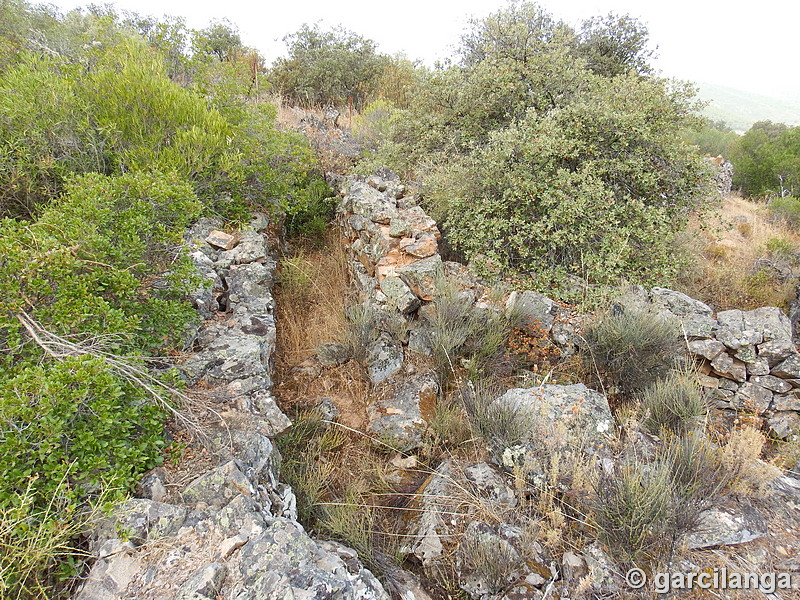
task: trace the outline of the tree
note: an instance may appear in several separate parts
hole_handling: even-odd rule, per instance
[[[202,56],[211,56],[220,61],[231,61],[236,57],[243,47],[238,28],[226,19],[219,21],[214,21],[206,28],[193,31],[191,44],[194,52]]]
[[[800,127],[788,128],[785,124],[768,121],[760,121],[755,124],[731,146],[730,155],[734,168],[734,177],[733,184],[745,194],[752,197],[761,196],[770,194],[782,196],[800,193]]]
[[[271,73],[271,78],[285,100],[305,106],[317,106],[342,104],[351,100],[360,109],[375,90],[375,81],[382,73],[389,59],[378,53],[374,42],[346,29],[339,27],[326,31],[321,30],[318,25],[311,26],[304,24],[298,31],[285,37],[284,41],[289,49],[289,56],[276,60]]]
[[[583,21],[577,42],[577,54],[587,61],[587,65],[593,72],[608,77],[630,72],[645,75],[652,72],[649,62],[654,57],[654,52],[648,49],[649,34],[647,28],[638,20],[628,15],[621,16],[610,13],[603,17],[594,17]]]

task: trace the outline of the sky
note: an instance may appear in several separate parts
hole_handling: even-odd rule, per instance
[[[733,3],[707,0],[540,0],[539,4],[556,17],[576,26],[584,18],[610,13],[628,14],[641,20],[648,27],[652,46],[657,47],[655,65],[661,75],[697,82],[704,82],[791,100],[800,100],[800,45],[797,41],[800,3],[789,0],[766,0],[744,4],[749,9],[737,9]],[[280,2],[235,0],[209,2],[193,0],[115,0],[117,8],[155,16],[170,15],[183,16],[191,28],[203,28],[213,19],[227,18],[239,27],[243,43],[261,50],[269,63],[286,50],[281,38],[295,31],[304,23],[320,23],[324,28],[340,25],[377,42],[380,50],[391,55],[400,51],[431,66],[436,60],[450,56],[471,17],[479,18],[506,6],[505,0],[462,0],[458,2],[435,0],[397,0],[390,2],[335,0],[284,0]],[[64,11],[88,4],[88,0],[49,0]]]

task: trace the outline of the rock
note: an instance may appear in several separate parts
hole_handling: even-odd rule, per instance
[[[711,365],[713,370],[717,375],[740,382],[745,382],[747,375],[746,366],[744,362],[736,359],[724,352],[711,361]]]
[[[750,327],[745,323],[744,314],[741,310],[720,311],[717,315],[718,325],[715,334],[716,339],[727,347],[734,351],[738,350],[743,346],[751,346],[763,342],[763,332],[757,329],[753,326]]]
[[[181,586],[174,600],[199,600],[203,598],[211,600],[216,600],[218,594],[221,588],[227,574],[227,567],[223,564],[215,562],[207,565],[197,571],[185,582]]]
[[[614,563],[596,541],[583,549],[582,556],[587,566],[591,579],[591,588],[595,591],[604,596],[609,595],[615,595],[619,593],[621,589],[620,585],[615,575],[619,570],[615,567]]]
[[[224,225],[222,219],[205,217],[200,219],[189,228],[184,234],[184,238],[188,245],[190,250],[199,250],[208,256],[211,260],[215,260],[219,253],[219,249],[211,246],[205,241],[212,231],[219,229]]]
[[[761,357],[756,357],[755,361],[746,364],[747,375],[749,376],[768,375],[770,372],[770,367],[768,362],[765,358]]]
[[[684,537],[686,545],[689,549],[697,549],[740,544],[760,538],[766,534],[766,529],[763,520],[755,510],[749,507],[742,505],[737,507],[716,508],[704,511],[700,514],[698,527]]]
[[[525,291],[521,293],[512,292],[506,303],[506,314],[514,321],[521,321],[524,327],[531,333],[536,333],[535,328],[539,328],[550,332],[559,308],[552,300],[537,292],[531,291]]]
[[[766,388],[778,394],[788,393],[793,387],[791,383],[777,377],[770,375],[758,375],[750,378],[750,382],[754,383],[764,388]]]
[[[387,198],[385,194],[363,182],[355,181],[350,181],[345,196],[337,210],[345,214],[350,213],[359,215],[373,222],[376,215],[393,215],[397,216],[396,202]],[[389,216],[388,224],[392,216]]]
[[[232,460],[202,475],[188,484],[182,493],[182,498],[187,504],[194,505],[200,503],[219,509],[223,507],[234,498],[239,495],[253,496],[255,492],[253,485],[243,472],[237,460]]]
[[[220,253],[215,263],[218,268],[226,269],[235,264],[246,264],[258,261],[263,261],[267,259],[268,255],[268,250],[266,241],[263,235],[251,230],[246,230],[241,232],[239,242],[233,249],[224,251]]]
[[[410,236],[411,232],[410,224],[406,221],[396,216],[395,218],[391,219],[388,234],[391,237],[398,238],[402,238]]]
[[[408,350],[422,355],[429,356],[433,354],[431,343],[431,334],[430,330],[423,328],[416,328],[411,330],[409,335]]]
[[[383,335],[379,339],[371,343],[367,348],[366,365],[369,378],[372,383],[376,385],[382,383],[399,371],[402,367],[404,357],[402,346],[388,339]]]
[[[158,502],[164,502],[167,496],[168,473],[163,467],[157,467],[150,470],[144,474],[137,487],[137,492],[140,497]]]
[[[143,564],[135,555],[134,546],[129,542],[125,543],[117,539],[111,539],[101,546],[96,553],[98,559],[93,566],[86,581],[76,596],[76,600],[117,600],[122,597],[126,588],[131,581],[143,568]]]
[[[650,301],[657,307],[673,315],[680,323],[687,338],[692,339],[699,339],[712,338],[717,323],[713,316],[713,310],[709,306],[682,293],[664,288],[655,287],[650,290]]]
[[[767,428],[771,435],[779,439],[790,440],[794,437],[800,434],[800,414],[794,411],[788,411],[784,412],[777,412],[767,416],[766,423]]]
[[[184,507],[140,498],[130,498],[121,503],[113,512],[111,516],[104,519],[97,525],[94,547],[102,546],[107,540],[118,537],[122,537],[136,546],[140,545],[149,540],[156,540],[173,534],[180,528],[186,518],[187,512]]]
[[[198,274],[202,277],[203,281],[191,294],[192,303],[195,308],[203,319],[209,318],[219,310],[218,294],[221,294],[224,286],[223,282],[214,268],[214,264],[208,256],[199,250],[195,250],[190,253],[190,258],[195,266]]]
[[[268,376],[268,362],[274,348],[274,340],[271,336],[249,335],[236,330],[228,332],[221,331],[202,351],[190,356],[179,368],[192,385],[203,377],[219,382],[226,382],[258,376]]]
[[[489,411],[509,411],[531,421],[526,440],[534,442],[551,437],[554,428],[563,424],[567,430],[582,439],[603,443],[612,429],[614,421],[606,398],[602,394],[588,388],[584,384],[562,385],[545,384],[534,388],[518,388],[510,389],[490,404]]]
[[[562,556],[562,569],[565,581],[575,586],[588,572],[588,568],[583,557],[570,551],[566,551]]]
[[[440,255],[436,255],[417,261],[396,270],[397,274],[421,300],[428,301],[433,300],[436,294],[436,282],[443,272],[443,265]]]
[[[383,278],[380,284],[381,291],[386,295],[390,303],[403,314],[409,314],[416,310],[420,305],[420,300],[399,276],[388,276]]]
[[[510,508],[514,507],[517,503],[516,497],[513,489],[507,485],[501,474],[493,467],[487,463],[483,462],[472,465],[464,469],[464,475],[468,482],[472,485],[476,492],[492,501]]]
[[[316,543],[309,537],[298,523],[284,519],[275,519],[268,526],[266,530],[243,546],[239,552],[241,573],[244,585],[258,600],[282,600],[288,598],[303,598],[309,600],[335,598],[366,600],[389,600],[389,596],[375,577],[361,565],[353,551],[331,542]]]
[[[228,462],[230,471],[239,484],[244,484],[234,469],[234,464],[249,479],[261,483],[274,481],[280,461],[280,456],[269,437],[255,431],[235,429],[219,426],[209,433],[209,437],[214,449],[215,454]]]
[[[499,535],[487,525],[473,520],[469,524],[459,547],[459,585],[475,600],[508,588],[511,584],[525,576],[525,560],[514,545]],[[490,560],[495,561],[496,569],[485,569],[484,561],[490,556]],[[538,585],[545,583],[542,578]]]
[[[438,245],[436,237],[432,234],[427,232],[417,233],[413,238],[409,237],[401,239],[399,247],[403,252],[417,258],[426,258],[435,255],[438,251]]]
[[[223,250],[230,250],[234,248],[238,242],[237,236],[229,234],[223,231],[217,230],[212,230],[205,240],[208,244]]]
[[[763,387],[752,381],[747,381],[741,385],[731,401],[731,405],[737,410],[754,411],[761,415],[768,410],[773,396],[772,391]]]
[[[450,543],[455,536],[451,530],[458,522],[457,515],[460,502],[457,496],[458,489],[454,482],[452,464],[448,459],[440,464],[415,495],[412,504],[416,514],[410,523],[409,533],[411,537],[409,552],[422,562],[423,567],[432,567],[441,559],[446,543]]]
[[[343,365],[352,358],[351,350],[345,345],[338,343],[326,343],[316,348],[316,354],[320,364],[327,367]]]
[[[331,398],[321,398],[315,407],[322,419],[326,421],[335,422],[340,413],[339,410]]]
[[[797,392],[784,395],[775,394],[773,397],[773,402],[771,408],[772,411],[780,412],[787,411],[793,411],[800,412],[800,399]]]
[[[232,265],[226,278],[228,286],[228,297],[232,310],[237,304],[242,304],[249,309],[265,310],[271,313],[274,308],[274,303],[271,293],[271,288],[274,282],[274,261],[270,260],[265,263],[252,263],[240,265]],[[256,302],[261,299],[267,302]]]
[[[777,377],[786,378],[800,378],[800,354],[794,353],[793,354],[772,368],[771,374]]]
[[[433,600],[424,587],[417,576],[410,572],[392,565],[386,568],[385,579],[385,586],[392,592],[392,596],[401,600]]]
[[[370,421],[368,427],[369,432],[383,442],[403,451],[407,451],[417,447],[422,443],[422,436],[427,425],[427,418],[432,414],[439,388],[434,376],[429,374],[420,374],[402,383],[396,392],[367,406],[367,413]]]
[[[701,340],[693,340],[688,342],[688,348],[691,353],[705,358],[710,361],[714,359],[722,353],[725,349],[725,345],[717,340],[709,339],[703,339]]]

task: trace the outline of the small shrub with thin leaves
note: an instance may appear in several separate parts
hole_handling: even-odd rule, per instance
[[[696,374],[691,370],[673,370],[664,377],[651,384],[642,392],[640,400],[644,418],[644,425],[652,432],[658,434],[661,430],[666,430],[676,433],[685,432],[698,425],[698,420],[706,414],[707,408],[696,380]]]
[[[528,436],[533,426],[536,416],[533,412],[524,407],[510,403],[499,403],[495,401],[504,391],[500,386],[486,380],[468,381],[460,387],[460,394],[470,421],[478,434],[485,439],[491,448],[498,450],[518,444]]]
[[[379,334],[378,325],[378,316],[375,309],[367,303],[352,305],[346,311],[347,322],[340,342],[346,350],[346,355],[351,359],[362,362],[366,359],[368,345],[377,339]]]
[[[600,539],[610,547],[615,557],[626,563],[634,563],[661,558],[669,552],[675,533],[675,485],[668,465],[662,461],[649,464],[635,459],[621,466],[614,474],[602,474],[598,483],[593,509]]]
[[[615,387],[624,395],[629,395],[643,389],[649,384],[668,373],[672,367],[679,338],[677,327],[658,314],[643,308],[627,307],[607,313],[588,326],[586,333],[588,352],[584,355],[589,372],[598,369],[611,388]]]

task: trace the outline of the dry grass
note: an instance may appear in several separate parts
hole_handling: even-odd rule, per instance
[[[343,333],[346,324],[345,307],[349,302],[349,281],[347,256],[336,231],[332,230],[326,234],[325,243],[318,249],[299,248],[291,255],[280,260],[275,293],[276,301],[278,350],[283,366],[296,366],[313,354],[316,347],[336,339]]]
[[[800,235],[785,223],[770,216],[763,203],[752,202],[730,194],[722,200],[718,209],[691,224],[686,249],[692,256],[692,267],[683,272],[678,288],[691,296],[709,304],[718,310],[737,308],[745,310],[767,305],[773,305],[786,308],[793,295],[794,284],[791,279],[783,280],[768,268],[759,272],[759,264],[763,264],[763,259],[771,260],[769,248],[771,240],[784,240],[796,253],[800,248]]]

